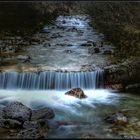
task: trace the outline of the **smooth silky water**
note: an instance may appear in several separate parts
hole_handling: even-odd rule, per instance
[[[71,96],[65,95],[66,90],[59,91],[57,90],[0,90],[0,106],[3,107],[12,101],[19,101],[31,108],[33,109],[37,109],[45,107],[50,107],[54,110],[55,114],[55,118],[51,121],[56,121],[69,122],[73,123],[70,125],[63,125],[49,133],[49,138],[70,138],[75,137],[79,138],[84,134],[94,134],[98,137],[105,138],[120,137],[115,134],[107,132],[106,129],[112,125],[108,124],[104,121],[104,117],[108,114],[125,108],[136,110],[137,114],[138,113],[140,105],[140,97],[132,94],[114,93],[108,90],[101,89],[99,90],[84,90],[86,96],[88,97],[84,99],[79,99]]]

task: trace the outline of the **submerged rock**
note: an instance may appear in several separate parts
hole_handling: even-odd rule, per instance
[[[31,115],[31,109],[22,104],[23,103],[17,102],[13,102],[8,105],[9,106],[4,107],[3,111],[4,113],[4,118],[10,119],[14,119],[19,121],[22,122],[29,120]]]
[[[95,49],[94,47],[94,52],[97,53],[101,52],[100,51],[100,49],[96,47]]]
[[[81,46],[88,47],[90,47],[94,45],[91,43],[84,43],[82,44],[81,45]]]
[[[65,53],[73,53],[73,51],[71,50],[64,50]]]
[[[32,113],[31,120],[33,121],[41,119],[46,119],[44,120],[49,119],[55,118],[54,117],[55,115],[52,109],[48,108],[42,108],[44,109],[37,110],[33,110]]]
[[[87,41],[88,44],[92,44],[95,48],[96,47],[96,43],[94,41],[90,41],[91,40]]]
[[[134,92],[139,92],[140,87],[140,83],[135,83],[137,84],[132,84],[125,87],[125,91]]]
[[[123,113],[117,112],[118,113],[114,113],[106,117],[105,120],[109,123],[122,124],[123,125],[128,123],[128,119],[127,118]]]
[[[78,29],[74,27],[72,28],[67,29],[68,32],[77,32],[78,30]]]
[[[85,98],[86,97],[82,89],[78,88],[75,88],[65,93],[67,95],[73,96],[81,99],[81,98]]]
[[[51,47],[51,44],[50,43],[46,43],[42,46],[45,47]]]

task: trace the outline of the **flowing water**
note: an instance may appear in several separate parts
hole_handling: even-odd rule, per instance
[[[100,48],[100,45],[104,38],[103,34],[100,33],[96,30],[91,27],[89,23],[91,22],[89,17],[87,16],[58,16],[52,25],[47,25],[39,32],[33,35],[33,39],[34,38],[39,40],[37,44],[27,46],[25,50],[25,54],[21,52],[21,55],[29,55],[31,58],[30,62],[26,63],[21,61],[17,59],[16,55],[6,59],[5,60],[9,61],[9,65],[1,66],[0,69],[7,71],[7,70],[11,71],[29,71],[33,70],[34,71],[40,69],[38,70],[45,71],[50,70],[50,71],[54,70],[71,71],[79,71],[95,69],[99,69],[107,64],[107,59],[106,55],[103,55],[104,50],[105,50],[109,49],[114,47],[113,46],[104,44],[104,46]],[[99,47],[100,51],[99,53],[93,53],[88,49],[91,48],[94,50],[95,47]],[[90,46],[86,46],[87,42],[91,42],[87,44]]]
[[[133,128],[131,125],[130,129],[126,129],[122,130],[121,126],[120,129],[115,132],[110,132],[110,127],[114,126],[105,122],[104,119],[109,113],[115,112],[125,108],[134,110],[135,114],[137,111],[137,116],[140,122],[140,115],[139,111],[140,105],[140,101],[139,103],[140,98],[138,95],[118,93],[114,93],[108,90],[100,89],[96,90],[92,89],[94,90],[84,90],[85,94],[88,97],[84,99],[79,99],[71,96],[65,95],[66,90],[61,91],[55,90],[0,90],[0,106],[3,107],[12,101],[17,101],[21,102],[29,107],[33,109],[37,109],[45,107],[50,107],[54,110],[55,114],[55,118],[51,121],[53,122],[58,121],[67,123],[70,125],[62,125],[58,128],[51,131],[49,133],[48,137],[51,138],[79,138],[83,135],[93,134],[94,135],[98,138],[121,138],[121,134],[127,134],[125,135],[135,134],[135,136],[140,136],[139,128],[137,131],[132,129]],[[135,120],[135,115],[133,115],[133,116]],[[114,128],[118,128],[115,125]]]
[[[103,35],[99,33],[95,30],[89,25],[90,19],[86,16],[59,16],[56,20],[55,24],[50,26],[45,26],[41,32],[36,34],[36,36],[40,36],[45,39],[44,43],[30,46],[27,50],[28,54],[32,57],[31,62],[26,68],[31,67],[31,64],[35,66],[41,67],[42,72],[18,72],[10,71],[10,69],[6,70],[10,72],[0,72],[0,106],[2,107],[6,106],[8,102],[15,101],[19,101],[33,109],[37,109],[45,107],[51,107],[55,113],[55,117],[52,122],[58,121],[63,122],[68,122],[70,125],[62,125],[58,128],[54,129],[48,133],[48,138],[80,138],[83,134],[85,135],[92,134],[100,138],[120,138],[121,134],[135,134],[136,136],[140,136],[140,131],[134,131],[133,128],[129,129],[122,129],[113,132],[109,129],[112,125],[105,122],[104,119],[108,114],[126,108],[134,110],[136,112],[136,116],[140,123],[140,115],[139,111],[140,103],[139,104],[140,97],[136,95],[132,94],[128,94],[120,93],[115,92],[104,89],[104,72],[99,68],[106,64],[106,57],[102,53],[90,55],[87,47],[80,45],[89,41],[99,42],[103,40]],[[75,87],[79,87],[83,89],[85,94],[88,97],[84,99],[79,99],[65,94],[68,90]],[[81,71],[82,66],[87,66],[94,66],[98,68],[94,71]],[[108,49],[111,46],[107,46]],[[62,70],[68,70],[65,72]]]
[[[53,26],[45,26],[41,33],[40,34],[36,34],[37,36],[41,35],[40,36],[45,38],[45,41],[39,45],[35,45],[29,48],[28,51],[31,57],[32,58],[31,63],[39,67],[44,70],[56,70],[58,69],[70,71],[80,71],[83,65],[93,65],[93,64],[97,67],[105,64],[106,62],[106,57],[100,54],[97,54],[91,55],[88,50],[88,47],[80,46],[84,43],[87,43],[87,41],[99,42],[103,40],[103,35],[92,28],[89,24],[90,21],[88,17],[84,16],[59,16],[56,20]]]
[[[56,89],[58,90],[75,88],[80,87],[78,88],[93,89],[105,86],[104,85],[103,76],[104,78],[103,70],[99,70],[101,71],[85,72],[55,72],[51,71],[45,72],[36,73],[26,72],[22,73],[14,72],[4,72],[0,73],[0,88],[3,89]]]

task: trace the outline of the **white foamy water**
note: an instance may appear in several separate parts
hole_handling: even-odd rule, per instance
[[[120,96],[119,95],[112,93],[106,90],[86,90],[84,91],[87,98],[83,99],[79,99],[72,96],[66,95],[65,94],[66,91],[47,90],[0,90],[0,102],[7,101],[12,101],[14,100],[19,101],[26,105],[30,107],[32,107],[32,103],[37,105],[42,104],[40,105],[48,106],[56,108],[72,108],[73,106],[76,107],[83,105],[86,105],[94,107],[94,103],[102,103],[109,104],[114,102],[113,98],[115,99],[116,96]]]

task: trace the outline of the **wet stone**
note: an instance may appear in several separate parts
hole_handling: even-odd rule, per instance
[[[86,97],[82,89],[78,88],[75,88],[65,93],[67,95],[74,96],[74,97],[82,99],[82,98],[86,98]]]
[[[17,134],[17,138],[27,139],[28,138],[32,138],[36,139],[43,138],[47,138],[47,131],[43,129],[39,129],[31,128],[32,129],[27,129],[20,131],[18,135]],[[44,130],[44,134],[43,132]]]
[[[51,44],[50,43],[46,43],[42,46],[46,48],[47,47],[51,47]]]
[[[29,120],[31,115],[31,109],[23,105],[22,103],[18,102],[13,102],[8,105],[9,106],[4,107],[3,111],[4,113],[4,118],[10,119],[14,119],[19,121],[22,122]]]
[[[123,125],[128,123],[128,120],[126,116],[121,113],[117,112],[118,113],[114,113],[106,117],[105,119],[108,123],[121,124]]]
[[[23,123],[23,127],[24,129],[37,128],[41,127],[40,123],[36,121],[26,121]]]
[[[0,108],[0,119],[3,119],[3,108]]]
[[[63,52],[68,53],[73,53],[73,51],[71,50],[66,50]]]
[[[100,49],[98,48],[94,48],[94,52],[97,53],[101,52],[100,51]]]
[[[21,128],[22,124],[22,123],[16,120],[10,119],[0,119],[0,128]]]
[[[52,109],[48,108],[42,108],[44,109],[37,110],[33,110],[32,113],[31,120],[33,121],[41,119],[46,119],[44,120],[49,119],[55,118],[54,117],[55,115]]]

